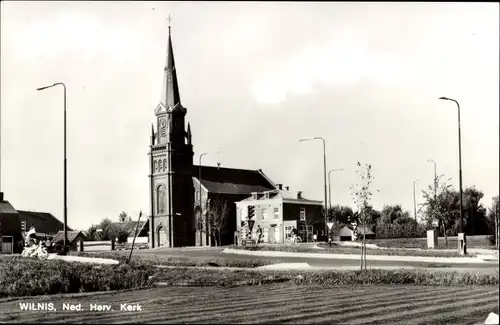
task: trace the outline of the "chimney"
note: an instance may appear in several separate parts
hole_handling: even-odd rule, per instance
[[[278,189],[281,190],[283,189],[283,184],[277,184]]]
[[[285,187],[286,191],[289,191],[289,186],[287,186]]]
[[[4,193],[2,192],[0,192],[0,201],[1,203],[4,199]]]
[[[297,199],[302,199],[302,191],[298,191],[297,194]]]

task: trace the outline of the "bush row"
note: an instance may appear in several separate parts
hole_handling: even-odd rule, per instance
[[[425,225],[413,223],[408,223],[400,225],[398,224],[388,224],[384,223],[382,224],[376,224],[375,229],[376,239],[399,238],[417,238],[426,237],[426,233],[427,229]]]
[[[36,259],[28,259],[17,256],[0,258],[0,297],[11,296],[27,296],[66,293],[72,293],[119,290],[151,286],[152,281],[149,277],[155,273],[154,267],[138,263],[111,265],[99,265],[76,263],[69,263],[64,261],[52,260],[41,261]]]
[[[259,285],[267,283],[288,281],[298,285],[326,285],[330,286],[341,285],[370,284],[374,285],[391,284],[436,285],[464,285],[487,286],[495,286],[499,285],[498,274],[482,274],[435,271],[397,270],[385,270],[371,269],[364,271],[312,271],[308,272],[294,271],[251,271],[207,270],[203,273],[195,269],[185,269],[181,272],[177,269],[168,269],[158,275],[156,281],[165,282],[171,285],[213,285],[226,286],[249,285]]]

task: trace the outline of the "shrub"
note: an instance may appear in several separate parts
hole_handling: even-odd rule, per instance
[[[123,264],[115,265],[100,265],[76,263],[69,263],[58,260],[49,260],[43,261],[18,257],[0,258],[0,296],[25,296],[66,293],[118,290],[135,288],[148,286],[152,284],[150,278],[156,271],[153,266],[132,264],[128,265]]]
[[[418,224],[414,222],[409,222],[402,224],[388,224],[384,223],[376,225],[375,229],[376,237],[380,239],[395,238],[418,238],[426,236],[426,225]]]

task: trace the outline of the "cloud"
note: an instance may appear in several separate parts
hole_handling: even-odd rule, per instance
[[[308,47],[282,63],[276,62],[272,69],[256,77],[250,87],[250,92],[259,103],[268,104],[274,104],[285,101],[290,96],[301,96],[313,92],[316,86],[347,85],[354,85],[364,81],[394,87],[409,84],[417,79],[417,69],[408,61],[403,60],[402,56],[395,52],[372,52],[365,43],[340,39],[334,44],[317,48]]]
[[[49,20],[26,26],[15,41],[16,50],[14,52],[20,54],[23,59],[31,61],[43,59],[53,59],[75,54],[82,60],[86,61],[101,55],[106,55],[114,60],[120,62],[137,59],[141,54],[141,47],[138,43],[138,37],[132,29],[122,26],[105,26],[97,19],[80,15],[59,14],[54,20]]]

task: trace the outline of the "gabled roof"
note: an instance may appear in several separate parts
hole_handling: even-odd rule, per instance
[[[9,202],[4,200],[5,201],[0,201],[0,214],[18,214],[18,212]]]
[[[130,236],[134,236],[137,225],[137,221],[132,221],[128,222],[114,222],[110,223],[110,227],[111,227],[118,231],[123,231],[127,232]],[[144,221],[139,221],[139,225],[137,233],[139,235],[144,227],[148,222],[148,220]]]
[[[80,234],[85,240],[85,237],[81,231],[67,231],[67,238],[70,245]],[[64,231],[59,231],[54,237],[51,242],[56,244],[59,243],[63,243],[64,241]]]
[[[26,221],[26,226],[29,230],[29,228],[34,227],[37,232],[53,234],[60,230],[64,229],[64,224],[54,216],[50,213],[38,212],[30,211],[18,210],[19,214],[20,221]],[[68,227],[67,228],[68,232],[69,231],[73,230]]]
[[[275,188],[275,184],[260,170],[252,170],[236,169],[221,167],[201,166],[201,183],[209,192],[214,193],[228,194],[249,195],[253,192],[260,192],[273,189]],[[199,166],[195,165],[193,168],[193,177],[198,180],[199,177]]]

